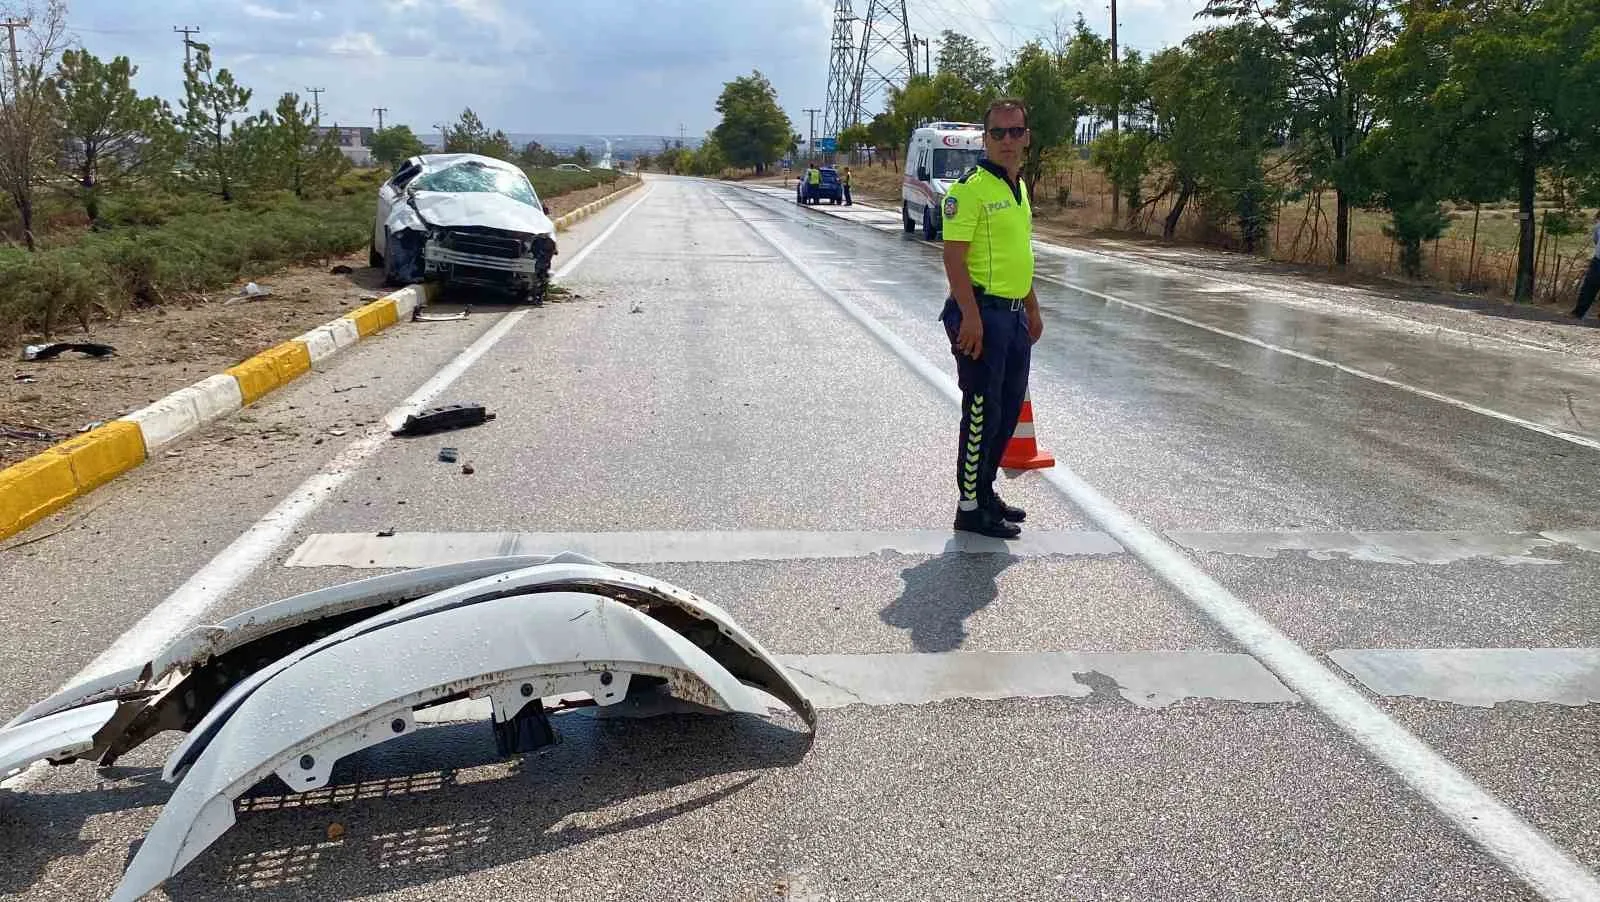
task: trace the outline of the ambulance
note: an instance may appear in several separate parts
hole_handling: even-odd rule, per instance
[[[908,145],[902,191],[903,230],[909,234],[920,226],[924,240],[933,241],[942,234],[942,206],[948,187],[976,166],[983,153],[983,127],[981,123],[933,122],[915,129]]]

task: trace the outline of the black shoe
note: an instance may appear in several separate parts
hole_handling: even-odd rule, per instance
[[[1014,523],[1023,522],[1026,518],[1026,511],[1022,509],[1008,504],[995,495],[990,501],[990,509],[997,518]]]
[[[958,510],[955,519],[954,528],[958,531],[970,532],[1001,539],[1013,539],[1020,535],[1021,529],[1013,524],[1004,521],[991,510],[981,507],[970,511]]]

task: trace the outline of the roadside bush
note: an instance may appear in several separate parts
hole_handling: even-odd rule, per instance
[[[84,328],[98,311],[112,316],[132,305],[161,303],[173,296],[217,289],[284,265],[323,260],[356,250],[366,243],[373,203],[371,195],[356,192],[328,201],[302,202],[281,200],[243,203],[217,212],[179,214],[163,219],[160,226],[89,233],[73,246],[53,248],[30,255],[19,251],[0,254],[0,336],[13,345],[21,334],[38,332],[48,335],[72,323]]]
[[[581,190],[615,182],[621,175],[615,171],[595,169],[588,172],[539,168],[524,169],[538,196],[544,200],[573,191]]]

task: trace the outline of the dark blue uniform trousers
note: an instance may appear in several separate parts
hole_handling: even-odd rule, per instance
[[[1028,386],[1032,344],[1028,331],[1027,311],[1021,303],[994,297],[977,294],[984,329],[982,354],[976,361],[961,351],[956,345],[962,314],[954,298],[949,296],[941,316],[956,360],[962,404],[957,471],[958,492],[964,508],[987,505],[994,495],[993,487],[1003,453],[1015,430]]]

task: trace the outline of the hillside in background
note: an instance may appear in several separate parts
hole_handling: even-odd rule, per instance
[[[597,158],[603,155],[608,138],[611,143],[614,156],[625,159],[631,158],[641,153],[657,153],[662,149],[663,141],[672,142],[678,140],[675,136],[636,135],[553,134],[531,133],[507,133],[514,147],[520,148],[532,141],[536,141],[546,148],[563,155],[573,153],[578,146],[585,146]],[[435,133],[420,136],[423,141],[434,147],[439,147],[442,143],[441,135]],[[704,140],[699,137],[684,137],[683,142],[686,147],[697,149]]]

